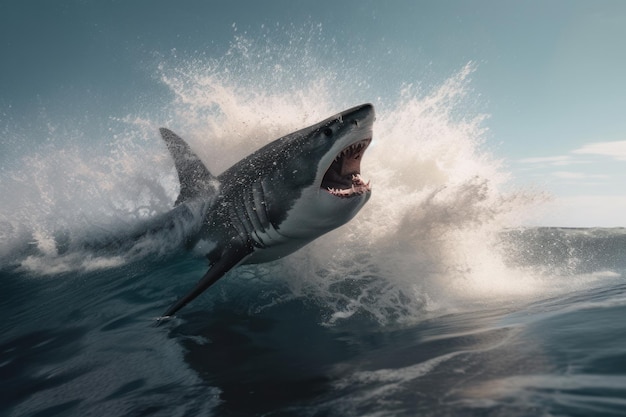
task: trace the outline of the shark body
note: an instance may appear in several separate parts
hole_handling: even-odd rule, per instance
[[[281,258],[297,250],[318,237],[344,224],[354,217],[370,197],[371,188],[360,175],[360,163],[364,152],[372,140],[372,126],[375,118],[373,105],[363,104],[335,115],[323,121],[275,140],[238,162],[219,176],[213,176],[185,141],[168,129],[161,128],[160,132],[174,160],[180,183],[180,194],[175,203],[176,209],[201,213],[202,223],[188,236],[188,246],[205,249],[211,267],[192,290],[167,309],[161,318],[172,316],[237,265],[267,262]]]

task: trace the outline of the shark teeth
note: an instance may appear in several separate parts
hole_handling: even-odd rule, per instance
[[[370,140],[363,140],[347,147],[338,154],[334,160],[338,161],[344,157],[348,156],[356,159],[360,158],[362,152],[369,144]]]
[[[347,198],[366,193],[371,191],[370,180],[366,183],[360,174],[356,174],[352,176],[352,184],[350,188],[340,189],[328,187],[327,190],[332,195],[342,198]]]

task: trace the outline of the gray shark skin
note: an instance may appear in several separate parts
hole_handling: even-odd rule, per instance
[[[185,142],[170,130],[161,127],[160,132],[174,160],[180,183],[180,194],[176,201],[176,208],[202,213],[202,223],[188,239],[188,245],[206,250],[210,268],[191,291],[172,305],[159,320],[170,317],[238,265],[267,262],[281,258],[297,250],[322,235],[344,224],[353,218],[369,199],[372,190],[360,175],[360,163],[364,152],[372,140],[372,127],[375,117],[372,104],[363,104],[340,113],[321,122],[277,139],[238,162],[219,176],[213,176]]]

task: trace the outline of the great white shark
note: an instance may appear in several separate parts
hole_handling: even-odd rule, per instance
[[[236,266],[273,261],[292,253],[324,234],[350,221],[370,198],[371,188],[361,175],[361,160],[372,139],[372,129],[375,118],[374,107],[370,104],[363,104],[337,114],[318,123],[275,140],[238,162],[218,176],[213,176],[186,142],[170,130],[161,127],[160,132],[174,161],[180,184],[180,193],[174,205],[184,213],[200,213],[202,221],[187,238],[188,247],[203,248],[211,266],[194,288],[168,308],[159,320],[172,316]]]

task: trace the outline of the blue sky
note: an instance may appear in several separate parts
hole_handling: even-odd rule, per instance
[[[515,182],[551,192],[555,202],[536,223],[565,226],[626,226],[626,103],[626,1],[533,0],[525,1],[480,0],[408,1],[240,1],[88,0],[62,1],[4,0],[0,5],[0,51],[3,63],[0,67],[0,116],[5,133],[17,125],[35,125],[44,111],[47,118],[70,115],[78,120],[98,114],[123,115],[159,94],[149,69],[158,54],[168,55],[174,49],[190,54],[221,55],[233,39],[233,26],[252,35],[263,26],[293,26],[322,24],[325,37],[336,40],[330,59],[342,53],[356,61],[365,62],[380,90],[405,82],[420,82],[434,86],[472,61],[478,66],[472,77],[472,86],[483,111],[491,116],[486,122],[489,149],[504,161]],[[4,154],[24,152],[23,144],[1,142]]]

